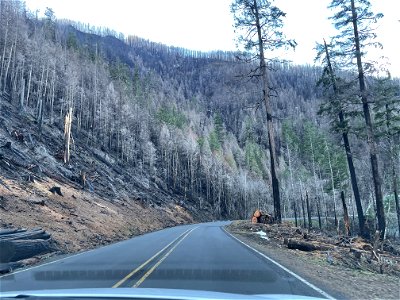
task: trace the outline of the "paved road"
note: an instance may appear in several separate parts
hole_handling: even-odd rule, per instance
[[[0,291],[49,289],[68,288],[125,287],[154,288],[167,288],[201,290],[246,294],[291,294],[324,297],[314,289],[240,243],[225,232],[222,228],[227,222],[214,222],[194,225],[179,226],[147,234],[125,241],[69,257],[36,267],[16,272],[0,278]]]

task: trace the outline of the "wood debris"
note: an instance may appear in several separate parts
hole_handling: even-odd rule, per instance
[[[342,265],[350,268],[368,271],[378,273],[383,273],[400,276],[400,243],[388,240],[386,240],[382,243],[379,239],[379,232],[375,234],[375,238],[371,241],[356,236],[351,237],[346,235],[332,235],[315,230],[310,230],[293,226],[288,221],[281,224],[273,224],[251,223],[248,221],[235,221],[229,227],[232,232],[246,235],[248,237],[254,238],[254,232],[262,230],[268,235],[271,241],[257,239],[257,242],[285,248],[316,257],[326,257],[326,261],[330,264]]]
[[[30,230],[17,228],[8,228],[6,229],[0,229],[0,273],[4,273],[8,272],[14,268],[20,266],[20,264],[16,262],[36,256],[40,254],[47,253],[55,250],[51,244],[51,236],[42,229],[38,228]]]

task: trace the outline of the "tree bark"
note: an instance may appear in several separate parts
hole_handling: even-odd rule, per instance
[[[370,158],[374,188],[378,222],[378,228],[380,232],[380,238],[383,239],[385,235],[385,231],[386,227],[383,200],[383,196],[381,188],[382,181],[380,176],[377,153],[377,147],[374,134],[374,130],[368,102],[367,91],[365,81],[365,77],[362,63],[358,25],[358,18],[355,6],[354,0],[351,0],[352,18],[354,33],[355,52],[356,56],[358,71],[358,77],[364,116],[367,132],[367,141],[369,146]]]

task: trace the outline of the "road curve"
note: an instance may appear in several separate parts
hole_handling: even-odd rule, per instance
[[[222,227],[228,222],[213,222],[200,224],[179,226],[158,231],[140,236],[121,242],[71,256],[45,264],[19,271],[0,277],[0,291],[35,290],[50,289],[130,287],[135,288],[162,288],[200,290],[245,294],[291,294],[325,298],[320,292],[237,241],[225,232]]]

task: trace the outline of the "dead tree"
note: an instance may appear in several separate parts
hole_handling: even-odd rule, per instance
[[[72,114],[72,107],[70,107],[68,112],[65,117],[64,130],[64,163],[67,164],[69,163],[70,159],[70,146],[71,134]]]
[[[350,224],[348,212],[347,206],[345,200],[345,196],[343,191],[341,191],[341,197],[343,208],[344,220],[345,230],[345,234],[348,236],[352,235],[351,234],[350,228]]]

